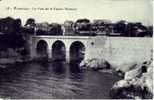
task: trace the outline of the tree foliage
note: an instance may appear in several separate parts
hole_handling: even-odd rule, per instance
[[[0,19],[0,34],[1,32],[0,37],[0,47],[1,49],[10,48],[16,48],[23,47],[24,43],[23,37],[22,34],[22,26],[21,19],[17,18],[19,19],[14,19],[10,17],[8,17]]]

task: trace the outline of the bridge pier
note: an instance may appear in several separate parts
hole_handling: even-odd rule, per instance
[[[52,57],[52,49],[50,48],[49,47],[47,51],[48,55],[48,59],[51,59]]]
[[[66,62],[69,63],[70,61],[70,59],[69,48],[66,48]]]
[[[35,59],[36,55],[36,49],[37,48],[33,47],[33,44],[30,49],[30,55],[31,59]]]

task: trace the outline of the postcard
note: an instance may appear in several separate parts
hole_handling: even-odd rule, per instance
[[[0,99],[153,99],[153,0],[0,0]]]

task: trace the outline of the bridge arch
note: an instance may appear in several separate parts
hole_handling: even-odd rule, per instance
[[[44,40],[39,40],[37,43],[36,48],[36,52],[39,57],[48,57],[48,43]]]
[[[84,44],[82,42],[78,41],[74,41],[70,46],[70,52],[69,50],[70,58],[70,62],[72,61],[75,62],[73,61],[77,62],[81,62],[85,57],[85,49],[86,49]]]
[[[66,59],[66,47],[63,41],[59,40],[56,40],[52,45],[52,60],[58,60],[65,61]]]

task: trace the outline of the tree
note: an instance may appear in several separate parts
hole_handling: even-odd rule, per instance
[[[7,18],[3,18],[0,20],[1,22],[0,21],[1,25],[0,23],[1,28],[1,32],[5,34],[12,34],[14,30],[13,26],[14,20],[14,19],[10,17],[5,17]]]
[[[91,24],[89,19],[79,19],[75,22],[74,27],[75,33],[79,35],[92,35],[90,34],[91,30]]]
[[[119,22],[115,23],[113,28],[115,33],[123,33],[120,35],[124,36],[127,36],[126,32],[126,28],[127,24],[125,20],[120,20],[122,21],[117,21]]]
[[[21,19],[17,18],[19,19],[15,19],[13,24],[14,28],[14,34],[18,35],[19,34],[20,34],[22,30],[21,31],[22,27]]]
[[[136,23],[138,30],[137,28],[136,36],[142,37],[147,36],[148,36],[148,28],[141,23]]]
[[[151,36],[152,38],[153,34],[153,26],[149,26],[148,28],[148,32],[149,36]]]
[[[63,33],[63,31],[61,25],[57,23],[53,23],[49,25],[49,31],[50,35],[62,35]]]
[[[22,33],[21,19],[17,18],[19,19],[15,19],[10,17],[7,17],[0,20],[1,32],[4,33],[0,35],[0,40],[1,48],[16,48],[23,47],[23,41],[24,43],[23,37],[21,33]]]
[[[36,25],[35,22],[36,21],[32,18],[28,18],[30,19],[27,19],[25,26],[24,24],[25,27],[24,32],[34,34]]]
[[[32,18],[28,18],[30,19],[27,19],[26,24],[24,26],[30,27],[28,26],[32,27],[35,26],[35,20]]]

